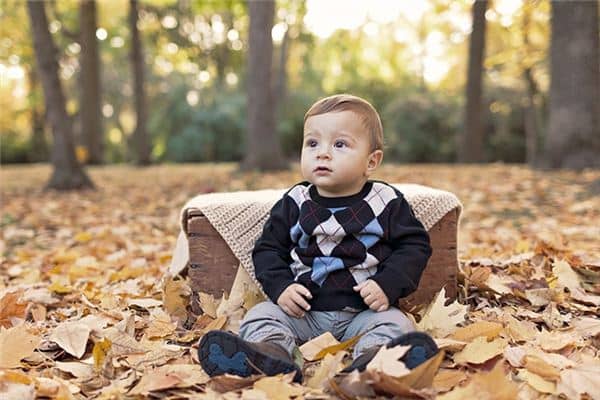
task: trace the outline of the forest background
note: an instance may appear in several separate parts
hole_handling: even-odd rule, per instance
[[[598,5],[595,1],[567,2],[500,0],[492,2],[435,0],[424,2],[261,1],[121,0],[86,1],[60,0],[27,3],[20,0],[5,0],[0,7],[0,110],[1,163],[53,162],[55,170],[72,171],[59,181],[54,174],[50,187],[82,186],[75,164],[243,161],[242,167],[265,169],[282,168],[299,153],[304,112],[318,97],[347,91],[370,100],[382,115],[387,143],[386,161],[402,162],[526,162],[534,166],[582,168],[599,164],[599,130]],[[55,47],[55,53],[34,50],[35,35],[43,48]],[[58,74],[46,91],[44,81]]]

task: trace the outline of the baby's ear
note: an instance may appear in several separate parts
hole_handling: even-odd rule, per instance
[[[379,149],[374,151],[369,155],[369,158],[367,168],[367,174],[369,174],[375,171],[381,163],[383,158],[383,151]]]

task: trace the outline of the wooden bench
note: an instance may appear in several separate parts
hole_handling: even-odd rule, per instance
[[[193,208],[183,210],[182,221],[182,227],[188,239],[189,258],[187,266],[187,272],[190,278],[191,288],[194,293],[200,291],[220,297],[224,291],[230,290],[240,263],[225,241],[200,210]],[[452,299],[456,298],[457,290],[456,281],[458,268],[457,251],[457,226],[459,214],[459,209],[453,209],[443,216],[429,231],[433,253],[423,274],[418,289],[408,297],[401,300],[400,305],[404,310],[414,310],[430,303],[434,296],[441,288],[445,286],[447,296]]]

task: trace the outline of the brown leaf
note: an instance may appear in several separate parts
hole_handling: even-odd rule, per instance
[[[462,351],[453,356],[455,362],[459,364],[464,364],[469,363],[480,364],[502,354],[508,343],[506,340],[499,338],[492,341],[488,342],[486,338],[482,336],[479,336],[472,342],[466,345]]]
[[[493,339],[503,330],[503,325],[498,323],[487,321],[478,321],[474,323],[464,327],[459,328],[450,336],[451,338],[459,341],[468,342],[480,336],[485,336],[489,340]]]
[[[446,392],[452,389],[468,378],[466,374],[463,371],[451,369],[440,369],[434,378],[433,383],[433,387],[441,393]]]
[[[445,294],[445,288],[442,289],[435,298],[426,310],[421,320],[417,325],[419,330],[429,332],[433,335],[442,337],[446,336],[456,329],[457,324],[463,322],[467,311],[467,306],[462,305],[456,301],[447,306],[444,305],[446,299]]]
[[[322,361],[312,377],[307,380],[306,385],[313,388],[325,388],[328,380],[332,378],[335,374],[343,368],[342,360],[347,353],[339,351],[335,355],[327,354]]]
[[[264,377],[258,380],[253,384],[253,388],[265,392],[268,398],[274,400],[287,400],[301,395],[307,391],[299,385],[290,383],[292,378],[292,375],[278,375],[276,376],[272,376]]]
[[[41,342],[41,338],[29,333],[25,324],[23,324],[7,329],[0,327],[0,350],[0,368],[16,368],[20,366],[20,360],[31,355]]]
[[[18,290],[18,291],[6,293],[0,300],[0,327],[9,328],[13,326],[11,318],[24,319],[26,316],[28,303],[20,300],[23,294],[23,290]]]
[[[176,387],[179,388],[188,387],[208,382],[209,378],[198,365],[184,364],[173,364],[171,365],[165,365],[146,372],[136,386],[130,390],[129,394],[135,395],[140,394],[146,395],[152,392]]]
[[[563,370],[560,375],[560,379],[557,385],[556,392],[564,394],[569,398],[580,398],[581,395],[585,393],[595,400],[600,399],[600,366],[597,362],[596,364],[590,364],[580,365],[573,368]]]
[[[167,276],[164,281],[163,292],[163,306],[167,313],[172,316],[185,320],[188,314],[187,307],[189,303],[191,294],[191,290],[186,281],[178,277],[173,277]]]
[[[492,371],[488,373],[478,373],[473,376],[466,386],[457,386],[451,391],[441,395],[437,396],[436,400],[452,400],[475,399],[512,400],[517,399],[518,386],[507,377],[501,362],[498,362]]]
[[[308,361],[314,361],[318,359],[317,356],[322,350],[331,346],[338,345],[340,342],[333,336],[331,332],[328,331],[306,342],[299,347],[300,351],[305,359]]]

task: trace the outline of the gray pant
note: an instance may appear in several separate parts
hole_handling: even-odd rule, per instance
[[[370,309],[358,312],[342,311],[314,311],[306,312],[304,317],[299,319],[289,316],[277,305],[270,301],[266,301],[256,305],[248,311],[241,324],[239,334],[242,339],[252,342],[258,342],[267,341],[281,345],[292,355],[297,343],[301,344],[328,331],[339,341],[344,341],[361,334],[364,334],[355,345],[353,355],[354,359],[368,348],[375,345],[382,345],[394,338],[408,332],[416,330],[413,323],[399,308],[391,307],[387,311],[377,312]]]

